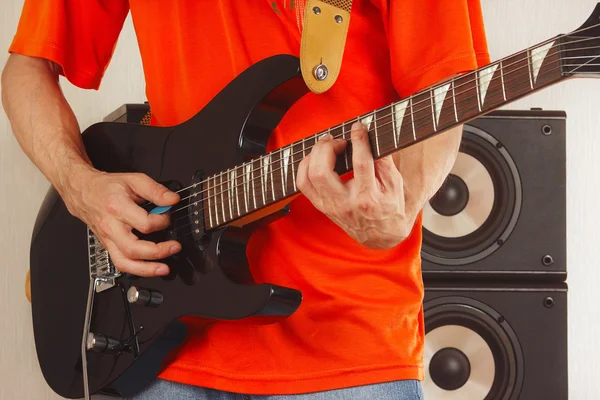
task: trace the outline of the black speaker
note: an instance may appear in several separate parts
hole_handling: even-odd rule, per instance
[[[106,116],[102,121],[106,122],[139,123],[141,122],[150,110],[149,104],[146,102],[144,103],[130,103],[124,104],[119,107]]]
[[[423,384],[425,399],[430,400],[564,400],[568,398],[567,355],[567,287],[566,283],[530,284],[514,284],[508,285],[447,282],[426,285],[424,304],[425,328],[425,377]]]
[[[566,275],[566,154],[565,139],[566,117],[565,112],[534,110],[528,111],[497,111],[464,125],[463,138],[456,162],[449,176],[438,192],[424,207],[423,218],[422,270],[425,279],[470,279],[509,278],[565,281]]]

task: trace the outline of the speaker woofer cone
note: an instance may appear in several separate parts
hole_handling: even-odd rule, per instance
[[[505,148],[493,137],[484,131],[469,125],[465,125],[459,155],[447,182],[424,208],[423,215],[423,236],[422,257],[428,261],[443,265],[463,265],[481,260],[499,248],[510,235],[518,219],[522,200],[521,182],[516,165]],[[456,191],[465,190],[456,182],[457,178],[465,184],[468,193],[445,195],[444,190]],[[461,208],[454,204],[466,198],[468,203]],[[455,210],[455,215],[448,215],[447,210]]]
[[[424,309],[426,334],[425,341],[425,379],[423,383],[426,400],[451,400],[458,399],[481,400],[517,400],[520,393],[523,381],[523,357],[521,348],[516,336],[509,324],[499,313],[482,303],[472,299],[461,297],[443,297],[424,303]],[[461,371],[440,372],[440,368],[430,363],[443,352],[447,352],[451,348],[467,357],[469,364],[469,375],[465,382]],[[448,381],[456,377],[456,382]]]

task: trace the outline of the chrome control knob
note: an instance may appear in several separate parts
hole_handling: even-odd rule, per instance
[[[131,286],[127,292],[127,298],[129,303],[138,305],[156,307],[160,305],[163,301],[163,297],[161,293],[145,289],[139,288],[135,286]]]
[[[90,332],[87,339],[87,350],[91,350],[96,352],[107,353],[112,353],[116,352],[121,351],[123,347],[122,343],[118,340],[107,336],[101,335],[96,335]]]

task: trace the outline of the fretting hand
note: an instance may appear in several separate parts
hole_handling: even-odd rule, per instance
[[[374,161],[365,126],[357,122],[352,126],[351,139],[353,150],[352,160],[355,178],[344,182],[334,170],[337,155],[343,152],[347,144],[345,139],[335,139],[330,135],[323,136],[315,145],[308,156],[300,163],[297,176],[297,187],[312,203],[318,210],[322,212],[356,241],[369,248],[376,249],[385,249],[393,247],[398,244],[410,234],[417,212],[405,206],[405,196],[402,177],[391,155]]]

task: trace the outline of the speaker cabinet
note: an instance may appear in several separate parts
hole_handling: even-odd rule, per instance
[[[518,284],[506,285],[447,282],[427,285],[424,300],[425,330],[425,377],[423,384],[426,400],[526,400],[530,399],[563,400],[568,398],[567,363],[567,285],[563,283],[533,284],[529,285]]]
[[[566,277],[566,163],[565,134],[566,116],[564,112],[533,110],[529,111],[497,111],[464,125],[463,138],[456,162],[448,178],[437,193],[425,206],[423,212],[422,270],[425,279],[535,279],[563,281]]]
[[[130,103],[124,104],[103,118],[103,122],[111,122],[134,123],[140,123],[149,111],[150,109],[149,105],[146,101],[145,103]]]

